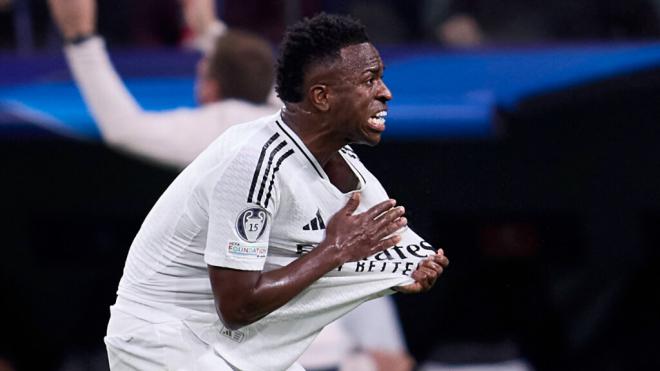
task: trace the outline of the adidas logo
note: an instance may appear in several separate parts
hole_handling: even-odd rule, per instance
[[[303,227],[303,230],[322,230],[326,228],[324,221],[320,214],[320,210],[317,210],[316,216],[307,224]]]

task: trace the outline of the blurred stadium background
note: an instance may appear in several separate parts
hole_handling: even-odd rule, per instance
[[[660,134],[660,1],[539,0],[297,1],[220,0],[216,5],[222,19],[232,26],[248,29],[267,37],[275,49],[285,26],[303,16],[325,11],[351,13],[365,22],[388,67],[385,79],[394,94],[384,143],[373,149],[356,149],[394,197],[407,207],[412,224],[419,233],[446,251],[453,264],[434,290],[425,295],[396,297],[406,340],[421,370],[464,365],[500,365],[500,369],[573,370],[647,370],[660,368],[657,335],[660,331]],[[102,339],[128,247],[143,218],[176,173],[106,149],[70,77],[44,0],[0,0],[0,182],[2,240],[0,253],[0,370],[106,370]],[[99,1],[99,32],[107,38],[115,65],[144,108],[160,109],[193,104],[193,73],[198,54],[182,46],[186,39],[177,0]]]

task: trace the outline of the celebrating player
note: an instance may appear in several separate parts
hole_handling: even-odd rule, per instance
[[[112,369],[210,368],[287,369],[323,326],[366,300],[387,293],[392,286],[409,293],[429,289],[448,262],[442,254],[432,255],[431,246],[409,230],[399,232],[407,224],[401,207],[395,208],[376,179],[366,170],[346,143],[378,143],[385,122],[386,104],[391,95],[381,80],[382,62],[358,23],[342,17],[320,16],[294,27],[283,44],[277,88],[287,107],[282,113],[227,131],[179,176],[153,209],[131,247],[106,337]]]
[[[95,34],[95,0],[49,0],[53,16],[67,43],[65,49],[67,60],[77,84],[100,129],[104,141],[114,147],[165,165],[183,168],[216,137],[232,125],[277,111],[281,104],[278,99],[265,99],[272,85],[270,47],[256,36],[228,30],[222,21],[215,17],[214,1],[208,0],[182,0],[184,18],[194,37],[191,41],[205,54],[198,65],[197,96],[203,107],[192,109],[179,109],[157,112],[144,111],[128,92],[112,67],[102,38]],[[406,353],[392,301],[387,297],[369,302],[340,320],[327,326],[300,360],[307,367],[324,369],[367,362],[379,370],[408,370],[412,367],[411,357]],[[351,325],[343,325],[345,318]],[[332,347],[334,352],[328,352],[327,347]]]

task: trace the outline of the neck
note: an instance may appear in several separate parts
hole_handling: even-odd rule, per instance
[[[304,108],[297,104],[287,104],[282,112],[282,118],[285,124],[297,134],[322,167],[326,166],[328,162],[338,150],[344,146],[346,142],[337,137],[336,133],[332,129],[332,125],[324,120],[320,115]]]

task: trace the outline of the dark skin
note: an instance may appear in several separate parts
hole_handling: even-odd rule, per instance
[[[209,266],[209,274],[218,312],[225,326],[234,329],[253,323],[285,304],[318,279],[344,263],[359,260],[397,244],[402,237],[396,235],[382,239],[407,225],[403,206],[396,207],[395,199],[386,200],[362,213],[354,214],[360,203],[360,193],[355,192],[347,204],[334,215],[327,224],[325,239],[314,249],[286,266],[270,271],[245,271]],[[349,143],[376,145],[385,126],[376,124],[370,118],[386,108],[392,94],[382,80],[383,64],[377,51],[369,42],[342,48],[340,59],[315,65],[308,69],[304,81],[305,95],[300,103],[287,102],[282,116],[285,123],[298,135],[325,170],[332,184],[344,193],[356,190],[358,180],[337,150]],[[413,293],[429,290],[449,262],[440,249],[438,254],[423,260],[413,274],[414,283],[397,288],[400,292]]]

